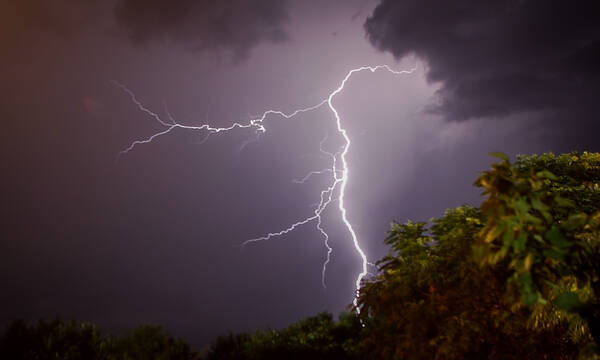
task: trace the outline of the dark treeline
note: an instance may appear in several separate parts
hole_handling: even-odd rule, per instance
[[[6,329],[0,340],[0,359],[7,359],[274,359],[598,359],[600,339],[600,153],[571,153],[557,156],[549,154],[518,157],[514,165],[503,154],[493,154],[501,160],[478,177],[474,185],[482,188],[485,199],[480,207],[464,206],[447,210],[443,216],[426,222],[393,223],[385,242],[390,248],[389,254],[378,262],[379,272],[363,282],[358,301],[359,314],[353,309],[336,320],[331,314],[323,313],[302,320],[283,329],[223,335],[214,340],[206,350],[193,352],[185,341],[173,338],[160,327],[146,325],[135,328],[117,337],[102,334],[94,324],[57,321],[29,324],[17,321]]]

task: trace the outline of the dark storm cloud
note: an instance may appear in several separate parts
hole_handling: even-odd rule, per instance
[[[453,1],[437,0],[382,0],[365,24],[368,39],[380,50],[391,52],[397,58],[413,53],[428,62],[428,80],[441,83],[436,104],[429,109],[441,113],[447,120],[463,120],[471,118],[500,117],[521,112],[532,112],[557,120],[577,118],[589,124],[597,119],[598,111],[596,105],[600,91],[600,2],[593,0],[570,2],[555,0],[496,0],[488,1],[466,0]]]
[[[117,22],[136,43],[144,43],[152,40],[165,39],[184,44],[195,50],[231,50],[236,58],[246,57],[252,48],[262,42],[279,42],[288,38],[284,28],[288,18],[285,1],[277,0],[235,0],[231,1],[211,0],[200,1],[190,0],[177,0],[173,1],[159,0],[120,0],[115,7]]]

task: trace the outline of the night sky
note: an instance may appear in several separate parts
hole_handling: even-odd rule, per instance
[[[166,108],[180,124],[222,127],[256,118],[269,109],[290,111],[319,103],[335,90],[348,71],[361,66],[386,64],[399,71],[418,67],[412,74],[394,76],[384,71],[356,73],[334,101],[352,143],[347,158],[350,170],[345,199],[348,216],[370,261],[376,261],[388,252],[383,242],[391,221],[427,220],[463,203],[478,205],[481,199],[471,182],[493,161],[486,153],[499,150],[509,154],[600,150],[600,3],[596,0],[571,2],[542,0],[349,0],[345,1],[195,0],[25,0],[0,3],[0,118],[1,220],[0,235],[0,328],[14,320],[62,317],[95,322],[114,333],[141,323],[161,324],[199,348],[221,333],[283,326],[322,310],[339,313],[351,303],[361,263],[334,203],[322,216],[333,250],[323,290],[320,271],[327,251],[314,224],[308,224],[287,235],[240,249],[242,241],[284,228],[312,213],[328,175],[315,176],[302,185],[292,181],[328,166],[330,160],[319,151],[319,143],[327,136],[326,148],[334,149],[344,143],[335,130],[335,120],[326,107],[287,120],[273,114],[263,122],[267,130],[256,142],[253,128],[206,136],[206,131],[177,129],[118,158],[117,154],[133,141],[149,137],[165,128],[138,108],[112,80],[126,85],[144,105],[167,120]]]

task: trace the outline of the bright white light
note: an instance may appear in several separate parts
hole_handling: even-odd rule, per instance
[[[276,115],[289,119],[301,113],[313,111],[327,105],[335,117],[337,133],[344,139],[344,144],[340,150],[334,153],[323,151],[324,138],[320,145],[320,151],[331,157],[331,166],[326,169],[311,172],[303,178],[294,182],[303,183],[312,176],[317,175],[330,174],[331,180],[327,187],[321,190],[320,199],[311,215],[294,223],[280,231],[270,232],[263,236],[243,241],[242,246],[257,242],[264,241],[290,233],[300,226],[313,222],[323,237],[327,253],[322,269],[322,285],[326,288],[325,275],[333,250],[329,245],[329,235],[322,226],[322,215],[325,210],[334,200],[334,193],[337,193],[338,206],[342,220],[351,237],[352,243],[362,262],[361,270],[355,281],[355,293],[353,302],[358,313],[357,298],[362,280],[367,274],[367,266],[371,265],[361,247],[357,236],[347,216],[347,210],[345,206],[345,195],[347,182],[349,178],[349,167],[346,157],[351,145],[351,140],[333,103],[335,96],[341,92],[353,74],[368,70],[372,72],[379,70],[385,70],[394,75],[409,74],[416,70],[416,67],[409,70],[396,71],[385,65],[365,66],[350,70],[343,79],[337,88],[329,94],[327,98],[313,106],[299,109],[287,114],[278,110],[267,110],[258,118],[250,120],[246,123],[234,123],[227,127],[214,127],[208,124],[196,126],[179,124],[166,108],[169,122],[163,121],[159,115],[146,108],[137,98],[133,92],[123,85],[115,81],[113,83],[127,93],[140,110],[156,120],[165,129],[155,133],[147,138],[133,141],[129,146],[120,152],[119,156],[127,154],[137,146],[150,143],[160,136],[165,135],[176,129],[206,131],[207,137],[213,134],[231,131],[237,129],[254,128],[258,135],[267,131],[263,124],[267,116]]]

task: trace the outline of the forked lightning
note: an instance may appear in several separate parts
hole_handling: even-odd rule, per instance
[[[323,149],[324,138],[320,145],[320,151],[330,157],[331,163],[329,168],[311,172],[301,179],[294,181],[300,183],[307,181],[311,176],[327,174],[330,176],[330,183],[320,192],[320,199],[311,215],[292,224],[285,228],[275,232],[269,232],[263,236],[243,241],[242,246],[284,235],[290,233],[300,226],[314,222],[317,229],[323,237],[327,253],[322,269],[322,284],[325,288],[325,273],[330,260],[333,249],[329,246],[329,236],[322,225],[322,214],[335,199],[338,204],[338,208],[343,222],[350,235],[353,245],[362,262],[361,270],[356,279],[355,284],[356,292],[352,302],[358,312],[357,297],[362,279],[367,273],[368,260],[360,245],[357,235],[347,217],[347,210],[345,206],[345,197],[346,187],[349,176],[349,168],[347,160],[347,155],[351,145],[351,140],[333,103],[335,96],[342,92],[346,84],[353,74],[364,71],[374,72],[378,70],[384,70],[394,75],[410,74],[416,69],[397,71],[386,65],[364,66],[350,70],[343,79],[337,88],[332,91],[327,97],[317,104],[309,107],[299,109],[289,113],[277,110],[266,110],[260,118],[252,119],[245,123],[234,123],[227,127],[214,127],[208,124],[198,125],[185,125],[177,122],[165,107],[169,121],[164,121],[160,116],[143,105],[132,91],[125,86],[113,80],[113,83],[127,93],[140,110],[156,120],[164,129],[146,138],[135,140],[126,148],[120,152],[119,156],[125,155],[137,146],[150,143],[159,137],[168,134],[176,129],[205,131],[207,136],[205,140],[212,134],[250,128],[255,130],[257,134],[265,133],[267,129],[264,124],[266,118],[270,115],[276,115],[286,119],[292,118],[299,114],[312,111],[327,105],[334,116],[336,123],[336,130],[343,140],[343,146],[336,152],[328,152]]]

